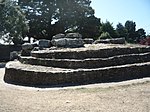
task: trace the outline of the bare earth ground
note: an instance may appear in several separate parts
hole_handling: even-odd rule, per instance
[[[45,89],[18,86],[7,84],[3,82],[4,70],[4,68],[0,68],[0,112],[150,112],[150,78],[148,78],[137,80],[118,83],[104,84],[99,84],[84,86],[77,87],[59,88],[43,88]]]

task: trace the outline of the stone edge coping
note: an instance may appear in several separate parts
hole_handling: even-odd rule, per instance
[[[66,73],[81,72],[81,71],[84,72],[84,71],[87,72],[94,71],[105,70],[118,68],[122,68],[136,66],[143,66],[145,65],[150,66],[150,62],[140,63],[133,64],[129,64],[117,66],[104,67],[100,68],[88,69],[64,69],[60,68],[48,67],[33,65],[23,64],[18,61],[14,61],[16,62],[9,62],[7,63],[5,68],[8,69],[13,69],[27,71],[31,71],[39,73],[45,73],[43,72],[50,73],[55,73],[53,74],[58,73]]]

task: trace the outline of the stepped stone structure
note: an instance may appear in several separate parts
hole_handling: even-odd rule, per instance
[[[43,85],[41,86],[48,85],[69,85],[84,84],[104,82],[115,81],[119,81],[137,78],[148,77],[150,76],[150,47],[138,45],[125,45],[105,44],[87,44],[83,47],[77,48],[49,48],[42,50],[32,51],[30,56],[26,56],[20,57],[20,61],[13,61],[6,64],[6,70],[4,78],[4,81],[8,83],[24,85],[36,86]]]

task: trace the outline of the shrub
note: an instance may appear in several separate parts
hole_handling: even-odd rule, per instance
[[[150,37],[147,37],[147,38],[140,40],[140,44],[143,45],[150,45]]]
[[[111,39],[112,38],[108,32],[104,32],[100,35],[99,39]]]

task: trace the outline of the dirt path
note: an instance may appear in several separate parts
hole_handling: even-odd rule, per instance
[[[4,69],[0,69],[0,112],[150,112],[150,78],[140,80],[139,83],[132,81],[135,82],[130,84],[124,83],[120,83],[119,85],[115,84],[111,84],[112,86],[109,84],[97,85],[92,85],[80,87],[65,89],[67,88],[59,89],[50,89],[30,88],[26,87],[14,86],[7,84],[6,85],[3,81],[4,72]]]

